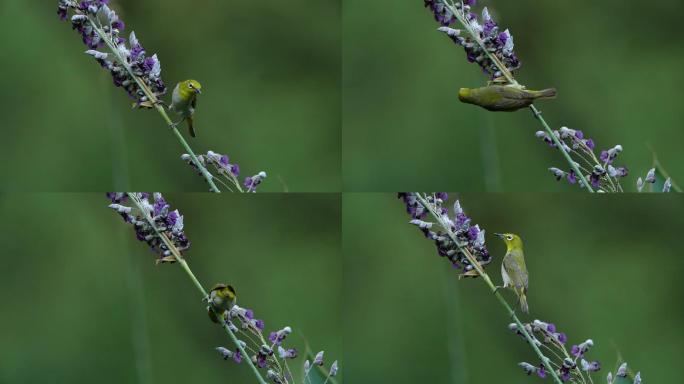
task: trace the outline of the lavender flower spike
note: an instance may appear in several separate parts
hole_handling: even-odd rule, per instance
[[[167,89],[161,77],[161,65],[156,55],[147,58],[144,49],[136,37],[134,31],[130,33],[128,41],[120,35],[124,28],[124,23],[113,10],[108,7],[108,0],[91,0],[78,2],[65,0],[60,0],[58,7],[58,14],[62,20],[66,20],[70,12],[72,28],[80,33],[84,44],[89,48],[86,53],[94,58],[112,77],[115,86],[124,88],[130,97],[136,101],[136,105],[150,101],[145,91],[151,92],[155,97],[165,94]],[[117,54],[112,55],[96,50],[106,44]],[[105,40],[101,34],[107,35]]]
[[[398,197],[403,200],[408,212],[413,218],[410,223],[416,225],[428,239],[434,241],[438,255],[449,260],[455,269],[463,270],[461,276],[476,277],[478,273],[467,257],[462,251],[462,247],[467,248],[483,268],[492,260],[485,243],[485,232],[477,225],[473,224],[471,219],[465,214],[458,200],[453,205],[454,217],[449,216],[449,211],[444,205],[449,196],[445,193],[442,192],[427,196],[428,202],[434,205],[434,211],[440,215],[439,221],[449,226],[454,233],[458,244],[444,231],[435,231],[433,223],[422,220],[427,213],[415,193],[399,193]]]
[[[253,176],[245,178],[244,185],[246,189],[247,187],[247,192],[256,192],[256,189],[267,176],[265,172],[263,171],[262,171],[257,174]]]
[[[160,193],[153,193],[153,202],[149,202],[150,193],[131,193],[132,198],[138,202],[133,206],[124,205],[128,200],[127,194],[110,192],[106,194],[112,203],[108,206],[121,215],[125,222],[132,225],[138,240],[147,243],[150,248],[157,256],[157,263],[172,263],[177,261],[171,250],[159,236],[165,236],[181,254],[190,247],[190,242],[185,235],[183,217],[178,210],[171,211],[171,207]]]
[[[509,74],[521,68],[521,63],[514,51],[513,37],[508,29],[501,31],[498,25],[493,19],[486,7],[481,11],[482,21],[478,23],[478,16],[470,9],[475,5],[475,1],[455,2],[453,5],[444,0],[424,0],[425,6],[432,11],[436,19],[442,26],[438,30],[444,33],[456,44],[464,48],[467,60],[478,64],[486,74],[493,78],[504,76],[502,65]],[[463,34],[460,30],[451,28],[458,20],[469,33]]]

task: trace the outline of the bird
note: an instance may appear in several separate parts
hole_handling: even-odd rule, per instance
[[[522,240],[518,235],[510,233],[497,234],[494,234],[502,239],[507,246],[507,250],[502,262],[501,272],[504,285],[504,289],[510,287],[518,297],[521,309],[525,313],[529,313],[529,309],[526,298],[526,294],[528,289],[528,272],[525,263]]]
[[[236,293],[234,288],[230,285],[219,283],[218,282],[210,291],[206,299],[209,305],[207,308],[210,319],[215,323],[219,323],[219,315],[226,311],[230,311],[236,303]]]
[[[174,127],[184,120],[188,123],[189,132],[192,137],[196,137],[193,124],[193,116],[197,103],[197,95],[201,94],[201,85],[198,81],[190,79],[178,83],[174,89],[172,95],[172,102],[169,109],[174,111],[181,116],[181,120],[173,124]]]
[[[520,86],[510,85],[488,85],[488,86],[474,89],[468,88],[461,88],[459,91],[459,100],[464,103],[476,105],[491,111],[503,111],[512,112],[530,106],[538,99],[550,99],[555,98],[557,93],[555,89],[551,88],[539,91],[527,90]]]

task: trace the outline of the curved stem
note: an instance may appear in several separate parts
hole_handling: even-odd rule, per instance
[[[213,181],[213,177],[203,165],[199,161],[197,157],[187,142],[180,133],[161,105],[155,94],[149,88],[139,77],[135,75],[128,62],[122,57],[115,44],[103,29],[88,15],[88,21],[98,35],[105,43],[113,54],[144,93],[148,100],[154,105],[156,109],[176,136],[183,147],[189,154],[193,162],[198,168],[208,183],[212,192],[221,193]]]
[[[144,216],[148,223],[154,230],[156,234],[169,250],[198,290],[201,292],[203,298],[208,296],[207,292],[191,270],[189,266],[176,247],[164,233],[159,231],[156,226],[154,221],[142,206],[135,193],[126,193],[134,203],[138,209]],[[228,326],[223,313],[218,313],[210,306],[216,315],[232,342],[236,345],[242,356],[257,378],[259,384],[267,384],[252,361],[249,355],[239,341],[232,330]]]
[[[579,170],[577,165],[570,155],[564,148],[559,138],[555,135],[553,131],[543,117],[540,111],[532,104],[530,107],[535,117],[542,125],[557,147],[561,152],[567,161],[570,166],[582,182],[584,186],[590,193],[595,193],[591,186],[587,181],[583,173]]]
[[[441,216],[435,211],[430,203],[418,192],[415,193],[420,202],[440,224],[447,234],[465,256],[478,273],[500,303],[506,310],[508,314],[513,320],[532,348],[557,384],[563,384],[550,362],[550,359],[544,355],[535,343],[533,339],[515,313],[515,312],[499,292],[488,275],[477,260],[472,254],[468,248],[461,243],[451,229],[449,225],[445,225],[442,221]]]

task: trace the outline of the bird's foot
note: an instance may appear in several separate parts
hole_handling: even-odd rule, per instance
[[[183,120],[180,120],[176,122],[173,122],[168,126],[172,129],[177,129],[179,124],[183,122]]]
[[[496,294],[497,293],[499,289],[505,288],[506,287],[499,286],[495,286],[495,288],[493,292],[493,294]]]

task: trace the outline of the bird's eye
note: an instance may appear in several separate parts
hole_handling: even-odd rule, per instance
[[[506,240],[512,241],[513,240],[513,236],[509,235],[505,237],[508,239]]]
[[[194,88],[195,87],[191,84],[193,83],[188,83],[188,87],[190,88]]]

